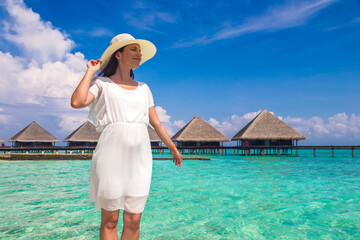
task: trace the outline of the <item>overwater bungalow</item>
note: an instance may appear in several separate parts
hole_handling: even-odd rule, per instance
[[[292,146],[297,145],[297,140],[305,140],[306,137],[292,128],[281,120],[266,110],[263,110],[231,139],[233,141],[237,141],[237,146],[248,146],[252,147],[261,146]]]
[[[148,126],[148,131],[151,144],[152,147],[156,147],[161,146],[162,141],[161,140],[154,129],[149,125]]]
[[[101,132],[97,132],[96,129],[95,125],[88,121],[84,123],[74,131],[66,138],[65,138],[63,142],[68,142],[68,146],[96,146],[97,143],[101,134]]]
[[[221,142],[227,142],[230,140],[216,129],[200,117],[196,116],[188,123],[171,138],[171,139],[176,142],[178,147],[219,147]]]
[[[59,140],[46,130],[34,121],[26,127],[10,139],[8,142],[12,142],[13,147],[14,146],[20,147],[41,146],[53,146],[54,142],[59,142]]]

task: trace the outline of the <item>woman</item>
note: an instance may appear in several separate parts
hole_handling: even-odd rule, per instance
[[[101,209],[100,239],[117,239],[117,225],[120,209],[123,209],[123,227],[121,239],[139,239],[140,220],[149,192],[152,169],[152,158],[151,149],[147,126],[150,122],[160,138],[170,150],[176,166],[182,166],[182,157],[161,123],[154,107],[153,98],[149,88],[144,82],[135,82],[133,70],[149,59],[153,57],[156,51],[155,46],[150,41],[134,39],[130,34],[121,34],[114,37],[100,59],[96,60],[90,60],[87,64],[87,70],[83,78],[74,92],[71,99],[71,107],[76,108],[83,108],[90,105],[89,119],[95,123],[98,131],[102,131],[92,159],[90,183],[90,197],[95,203],[95,209]],[[99,76],[93,77],[100,70]]]

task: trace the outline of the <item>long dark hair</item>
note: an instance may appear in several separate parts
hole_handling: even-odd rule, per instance
[[[113,53],[108,62],[105,68],[97,75],[102,76],[108,77],[114,74],[115,73],[118,66],[118,62],[115,56],[116,53],[119,52],[123,52],[125,47],[126,46],[124,46]],[[130,71],[130,76],[134,81],[134,74],[132,68]]]

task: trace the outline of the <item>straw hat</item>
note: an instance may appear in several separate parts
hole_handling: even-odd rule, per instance
[[[154,56],[156,52],[156,48],[154,44],[149,41],[140,39],[136,39],[132,36],[129,34],[123,33],[125,34],[120,34],[116,36],[112,39],[108,48],[106,49],[101,58],[102,63],[100,67],[100,71],[104,70],[112,55],[115,52],[119,49],[127,45],[136,43],[140,45],[142,55],[142,59],[140,63],[140,65],[148,60]]]

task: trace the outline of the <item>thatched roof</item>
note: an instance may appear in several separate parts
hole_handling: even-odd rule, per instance
[[[4,140],[0,138],[0,143],[4,143],[5,141]]]
[[[148,130],[150,141],[151,142],[160,142],[162,141],[159,137],[154,129],[153,129],[149,124],[147,128]]]
[[[306,137],[298,132],[282,121],[266,110],[263,110],[251,121],[234,136],[231,140],[240,140],[244,139],[255,140],[302,140],[306,139]]]
[[[96,129],[95,125],[88,121],[87,121],[84,123],[69,135],[63,142],[98,142],[98,140],[101,134],[101,132],[97,132]]]
[[[229,139],[216,129],[200,117],[196,116],[180,130],[171,138],[174,141],[178,141],[209,142],[227,142],[230,140]]]
[[[18,133],[9,140],[7,141],[10,142],[59,142],[59,140],[46,130],[34,121],[33,122]]]

